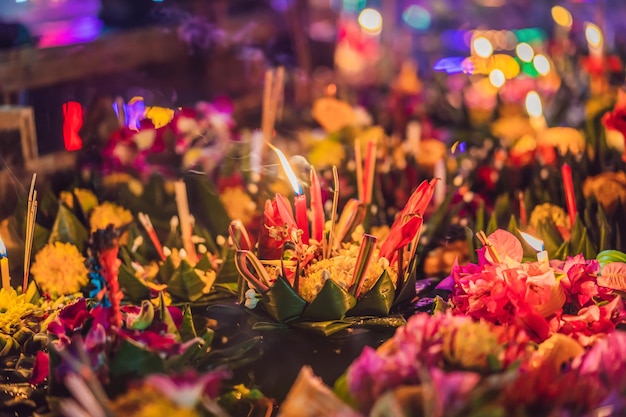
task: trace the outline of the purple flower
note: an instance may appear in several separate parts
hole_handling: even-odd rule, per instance
[[[191,371],[178,375],[153,374],[145,378],[144,383],[153,387],[181,407],[190,409],[195,407],[204,395],[214,399],[219,394],[222,380],[231,376],[230,371],[221,369],[201,375],[198,375],[195,371]]]

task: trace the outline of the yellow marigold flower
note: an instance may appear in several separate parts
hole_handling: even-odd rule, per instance
[[[500,139],[506,146],[510,146],[518,139],[528,135],[534,137],[535,131],[530,123],[528,118],[518,115],[514,116],[510,116],[501,118],[495,121],[492,125],[492,134]]]
[[[312,114],[313,118],[328,132],[335,132],[340,130],[345,127],[353,124],[355,120],[355,114],[351,105],[345,101],[339,100],[333,97],[324,97],[318,99],[313,103]]]
[[[335,140],[326,139],[314,144],[309,153],[309,161],[315,168],[320,169],[335,165],[340,166],[345,158],[345,151],[343,145]]]
[[[35,280],[41,289],[52,296],[57,297],[78,292],[84,286],[88,283],[88,270],[85,265],[85,259],[78,250],[78,248],[70,243],[55,242],[46,245],[43,249],[36,254],[34,263],[31,268],[31,272]]]
[[[113,224],[114,227],[118,228],[132,222],[133,218],[131,212],[120,206],[114,203],[108,202],[104,202],[104,203],[94,208],[90,218],[90,223],[91,231],[94,232],[99,229],[105,229],[109,224]]]
[[[626,173],[621,172],[605,172],[595,176],[586,178],[583,184],[583,193],[586,198],[595,197],[597,201],[601,204],[604,210],[609,213],[613,213],[617,206],[618,202],[626,203]]]
[[[225,208],[226,211],[231,219],[238,219],[244,224],[249,224],[254,218],[256,214],[256,204],[242,187],[228,187],[220,195],[220,199]]]
[[[497,335],[492,332],[490,326],[484,322],[474,322],[461,316],[458,320],[454,320],[453,325],[447,326],[441,329],[443,353],[446,359],[453,364],[462,366],[463,368],[476,369],[483,369],[488,367],[488,361],[489,357],[498,358],[502,351],[502,345],[499,343]]]
[[[328,271],[330,277],[333,281],[344,289],[348,290],[352,283],[353,273],[358,255],[359,249],[359,245],[350,245],[345,249],[340,250],[339,254],[328,259],[324,259],[312,264],[306,271],[305,277],[301,280],[300,287],[300,292],[303,298],[309,302],[313,300],[322,288],[325,282],[324,271]],[[363,284],[362,293],[365,293],[373,287],[383,272],[387,270],[393,282],[397,282],[397,272],[388,267],[388,261],[378,258],[378,249],[374,253]]]
[[[578,154],[584,152],[586,144],[585,142],[585,138],[579,130],[569,127],[552,127],[542,132],[538,137],[538,145],[551,146],[558,148],[561,155],[564,155],[569,152],[573,154]]]
[[[9,288],[7,289],[3,288],[0,291],[0,332],[7,334],[11,334],[18,330],[20,326],[21,319],[30,314],[35,310],[35,306],[25,300],[25,295],[23,294],[18,295],[14,288]]]
[[[149,386],[144,385],[136,388],[132,388],[114,400],[110,405],[114,415],[133,417],[156,417],[165,416],[188,417],[200,417],[199,413],[193,409],[179,407],[167,397],[160,392]]]
[[[141,182],[135,178],[128,174],[124,173],[114,173],[103,177],[102,182],[104,187],[110,187],[117,186],[122,184],[126,184],[133,195],[140,196],[143,192],[143,186]]]
[[[549,203],[545,203],[539,205],[534,208],[530,216],[529,223],[531,227],[536,228],[541,223],[551,219],[556,226],[563,227],[568,227],[568,218],[566,212],[560,207]]]

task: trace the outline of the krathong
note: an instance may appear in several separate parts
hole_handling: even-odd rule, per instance
[[[363,220],[365,207],[357,199],[349,201],[336,222],[333,215],[327,224],[321,242],[311,238],[308,245],[304,242],[290,203],[286,198],[279,194],[266,202],[263,225],[260,233],[256,255],[252,250],[251,239],[239,222],[231,224],[230,237],[237,249],[235,262],[242,279],[240,285],[246,284],[259,295],[261,308],[277,322],[313,329],[324,334],[330,334],[363,320],[363,316],[386,317],[393,307],[414,297],[414,277],[415,254],[425,211],[432,197],[437,180],[423,182],[415,191],[391,228],[389,233],[378,247],[376,236],[365,234],[360,237],[353,233]],[[246,293],[248,299],[256,296]]]

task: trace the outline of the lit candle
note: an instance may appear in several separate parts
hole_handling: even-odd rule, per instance
[[[537,133],[544,130],[547,128],[547,123],[543,113],[542,105],[540,97],[536,91],[530,91],[526,97],[525,104],[527,112],[530,117],[530,123]]]
[[[547,263],[549,262],[548,254],[545,248],[543,240],[534,237],[524,232],[519,231],[523,238],[533,249],[537,251],[537,261]]]
[[[441,205],[445,199],[446,194],[447,190],[446,179],[447,175],[445,161],[444,159],[440,159],[435,165],[434,170],[434,177],[439,179],[435,187],[434,194],[434,204],[437,206]]]
[[[309,244],[309,231],[307,211],[307,200],[299,181],[298,180],[287,159],[283,153],[277,148],[269,143],[268,145],[277,155],[291,185],[295,193],[295,199],[294,199],[296,223],[298,227],[302,232],[302,243]]]
[[[312,238],[321,244],[323,239],[323,235],[325,219],[320,182],[315,169],[311,167],[310,175],[311,187],[311,200],[312,222]]]
[[[6,247],[1,238],[0,239],[0,272],[2,280],[2,289],[9,289],[11,286],[9,271],[9,262]]]
[[[604,44],[603,34],[600,28],[596,25],[592,23],[585,23],[585,34],[588,45],[590,55],[596,57],[602,57],[603,54]]]
[[[563,180],[564,189],[568,213],[570,220],[570,227],[573,227],[576,219],[577,211],[575,195],[571,167],[566,163],[564,163],[561,169]]]

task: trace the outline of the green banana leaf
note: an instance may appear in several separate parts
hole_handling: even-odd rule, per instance
[[[614,262],[621,262],[626,263],[626,253],[616,250],[606,250],[599,253],[596,258],[602,268],[607,264]]]
[[[207,255],[208,254],[204,254],[200,256],[200,258],[194,268],[197,269],[207,272],[207,271],[211,271],[213,270],[213,266]]]
[[[308,305],[303,311],[302,316],[303,320],[322,321],[326,321],[339,320],[343,319],[348,311],[356,305],[356,299],[352,295],[338,285],[331,279],[327,279],[322,288],[315,298]]]
[[[197,334],[193,320],[193,314],[192,316],[191,308],[189,304],[185,304],[182,310],[183,315],[183,319],[180,330],[181,340],[184,342],[186,342],[198,336]]]
[[[188,195],[190,211],[198,222],[206,227],[213,237],[219,235],[224,236],[228,236],[228,227],[231,221],[219,197],[219,193],[210,179],[206,174],[197,172],[188,172],[184,177]]]
[[[180,341],[181,337],[179,333],[176,325],[174,321],[166,304],[163,292],[159,293],[159,317],[161,321],[167,325],[167,332],[175,336],[176,341]]]
[[[261,301],[261,305],[268,314],[277,321],[285,323],[300,317],[306,306],[307,302],[294,290],[286,279],[281,276],[275,282],[262,296]]]
[[[173,296],[182,300],[194,302],[202,297],[205,283],[187,261],[182,260],[179,268],[175,270],[171,278],[167,284],[168,286],[167,291]]]
[[[399,315],[391,315],[393,316],[379,317],[357,317],[351,318],[353,321],[353,326],[370,329],[379,330],[388,330],[397,328],[405,325],[406,321],[403,316]]]
[[[548,252],[551,258],[554,258],[554,255],[559,249],[564,242],[564,241],[561,235],[551,219],[544,222],[540,222],[537,226],[537,233],[538,237],[544,241],[545,248]]]
[[[385,269],[373,287],[357,301],[356,306],[346,313],[349,316],[387,316],[393,304],[395,295],[395,289],[389,274]]]
[[[84,225],[80,222],[76,216],[65,204],[61,204],[59,207],[56,218],[48,239],[49,243],[60,241],[61,242],[73,244],[78,247],[79,251],[83,252],[85,244],[88,238],[88,232]]]
[[[133,254],[134,259],[141,264],[145,265],[148,259],[158,259],[158,254],[149,237],[145,231],[137,225],[137,223],[133,222],[126,228],[127,236],[127,244],[123,247]],[[135,252],[131,252],[134,242],[137,237],[141,237],[143,240],[143,244],[139,245]]]
[[[292,326],[299,328],[324,336],[329,336],[334,334],[340,331],[348,328],[353,325],[353,320],[341,320],[319,321],[298,321],[300,320],[293,322]]]
[[[587,259],[592,259],[596,257],[597,253],[589,238],[589,234],[587,229],[581,220],[581,218],[577,216],[571,234],[569,245],[569,251],[570,255],[581,254]]]
[[[551,255],[549,254],[551,259],[565,260],[569,254],[569,247],[568,242],[563,242],[559,248]]]
[[[158,276],[161,282],[168,283],[172,278],[176,269],[171,258],[172,257],[167,257],[165,261],[159,266]]]
[[[119,347],[111,359],[110,366],[111,387],[126,387],[129,380],[136,379],[149,374],[165,372],[165,363],[158,353],[152,351],[140,344],[128,338],[124,338]]]
[[[417,257],[409,261],[407,276],[405,280],[400,288],[395,290],[395,297],[392,304],[391,310],[397,310],[409,303],[417,296],[416,290],[417,272],[417,265],[418,261]]]
[[[135,276],[133,268],[124,263],[120,264],[118,279],[120,287],[123,291],[125,298],[133,302],[139,302],[148,299],[150,295],[150,290],[139,278]]]
[[[235,265],[235,250],[229,250],[226,255],[223,259],[222,265],[217,273],[216,279],[215,283],[237,283],[239,278],[239,274]]]

